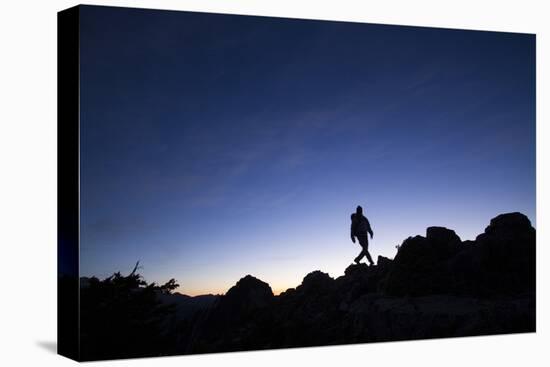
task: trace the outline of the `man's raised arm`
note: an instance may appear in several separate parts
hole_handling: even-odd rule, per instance
[[[369,221],[367,220],[369,219],[366,219],[368,228],[368,233],[370,234],[371,240],[373,237],[373,232]]]

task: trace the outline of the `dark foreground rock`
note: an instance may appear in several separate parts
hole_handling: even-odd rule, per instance
[[[410,237],[404,241],[394,259],[379,257],[376,266],[350,265],[343,276],[334,279],[319,270],[308,274],[300,285],[274,297],[268,284],[250,276],[243,278],[212,307],[198,315],[193,322],[191,333],[193,337],[180,347],[180,353],[197,353],[342,344],[353,343],[525,332],[535,331],[535,231],[527,217],[519,213],[498,215],[475,241],[461,241],[454,231],[441,227],[429,227],[425,236]]]

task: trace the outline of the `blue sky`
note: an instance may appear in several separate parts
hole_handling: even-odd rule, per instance
[[[361,249],[349,239],[350,214],[360,203],[376,234],[370,245],[371,255],[394,257],[396,246],[409,236],[424,233],[427,226],[439,225],[454,229],[462,239],[472,239],[485,228],[491,218],[503,212],[522,211],[535,225],[535,35],[222,15],[83,6],[81,22],[81,275],[107,276],[116,270],[127,271],[140,259],[146,280],[163,282],[174,276],[181,285],[179,291],[186,294],[223,293],[244,275],[251,274],[269,283],[276,292],[298,285],[308,272],[318,269],[340,276]]]

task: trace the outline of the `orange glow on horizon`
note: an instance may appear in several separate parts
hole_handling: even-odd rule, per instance
[[[225,295],[229,289],[225,290],[220,289],[208,290],[201,291],[199,290],[190,290],[184,291],[180,286],[172,292],[187,295],[193,297],[210,294],[215,295]],[[286,287],[282,287],[272,288],[273,294],[276,296],[289,289],[297,287],[295,286],[290,286]]]

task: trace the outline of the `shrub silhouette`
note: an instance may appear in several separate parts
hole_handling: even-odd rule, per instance
[[[129,275],[124,276],[117,272],[102,281],[95,277],[90,278],[87,285],[81,284],[80,296],[81,308],[80,320],[81,324],[81,360],[124,358],[167,355],[174,353],[175,327],[167,322],[174,311],[173,305],[161,304],[157,297],[158,293],[170,293],[179,286],[173,278],[163,285],[149,284],[137,272],[139,261]]]

